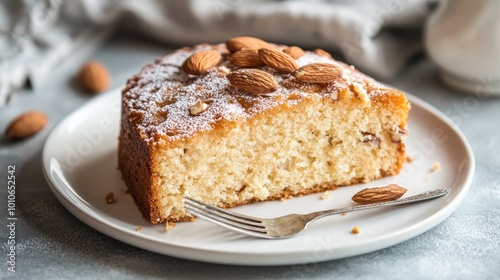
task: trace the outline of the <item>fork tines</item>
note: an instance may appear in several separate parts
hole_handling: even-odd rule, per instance
[[[263,235],[267,234],[266,228],[261,220],[241,214],[216,207],[189,197],[185,196],[184,203],[187,211],[225,227],[238,231],[247,233],[251,232],[255,235]]]

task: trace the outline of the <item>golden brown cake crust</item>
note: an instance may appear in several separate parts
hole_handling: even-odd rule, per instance
[[[229,53],[225,45],[211,45],[203,44],[188,48],[184,48],[170,53],[143,67],[139,73],[130,78],[122,92],[122,114],[118,153],[119,167],[126,183],[135,201],[145,218],[153,223],[160,223],[168,220],[159,212],[157,195],[161,186],[152,179],[160,175],[154,174],[155,166],[159,165],[154,156],[157,150],[178,147],[199,133],[216,133],[222,128],[226,129],[243,121],[253,120],[271,112],[291,110],[299,103],[308,102],[311,94],[321,96],[330,102],[346,101],[363,103],[367,97],[372,102],[384,107],[400,108],[397,118],[401,120],[394,134],[405,134],[408,112],[411,106],[403,93],[388,87],[361,73],[351,66],[311,52],[307,52],[295,61],[300,66],[316,62],[336,64],[344,70],[342,77],[329,84],[312,84],[301,82],[289,74],[281,74],[267,66],[254,67],[272,74],[280,86],[278,90],[269,95],[257,96],[231,86],[225,76],[229,73],[240,68],[230,62],[228,58]],[[182,69],[182,64],[191,55],[202,50],[217,50],[222,56],[222,61],[202,75],[188,75]],[[268,197],[267,200],[280,199],[335,189],[338,185],[325,183],[299,192],[284,190],[281,194]],[[397,174],[401,169],[405,161],[405,144],[396,136],[394,142],[397,146],[396,163],[390,170],[382,170],[379,177]],[[189,107],[200,101],[208,103],[208,108],[201,114],[194,117],[189,112]],[[231,207],[260,200],[250,199],[220,206]],[[366,178],[354,178],[343,185],[355,184],[366,181]],[[180,218],[167,219],[171,221],[191,221],[192,217],[184,216]],[[277,49],[282,50],[286,47],[273,45]]]

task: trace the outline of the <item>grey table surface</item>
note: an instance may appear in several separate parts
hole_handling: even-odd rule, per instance
[[[434,228],[410,240],[383,250],[350,258],[311,264],[261,267],[223,265],[191,261],[149,252],[118,241],[95,230],[76,218],[63,207],[51,192],[44,178],[41,167],[41,156],[43,144],[52,127],[74,110],[92,98],[77,89],[71,80],[82,62],[88,59],[98,59],[108,66],[113,78],[112,87],[121,87],[127,78],[139,70],[141,66],[166,52],[170,47],[138,38],[116,36],[96,51],[58,67],[45,87],[34,90],[26,89],[14,95],[9,104],[0,110],[0,130],[4,131],[7,125],[16,115],[29,109],[40,109],[48,114],[50,122],[42,132],[24,141],[12,142],[1,135],[0,142],[0,211],[2,219],[0,223],[1,255],[0,279],[210,279],[231,279],[240,278],[263,279],[500,279],[500,98],[486,98],[463,95],[441,83],[437,67],[423,56],[414,60],[397,78],[386,82],[419,97],[436,107],[457,123],[471,144],[477,163],[474,179],[465,200],[451,216]],[[16,165],[16,273],[8,272],[8,252],[7,187],[8,165]]]

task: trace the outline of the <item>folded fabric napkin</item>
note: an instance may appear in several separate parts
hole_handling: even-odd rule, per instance
[[[187,0],[183,1],[143,0],[119,0],[38,0],[9,0],[0,2],[0,107],[6,103],[9,95],[29,81],[33,87],[41,86],[46,81],[51,69],[61,63],[97,47],[116,28],[138,32],[166,43],[189,45],[202,42],[214,43],[224,41],[229,37],[246,35],[258,37],[271,42],[299,45],[304,48],[321,48],[343,52],[347,62],[379,78],[390,78],[397,74],[411,56],[421,49],[421,37],[415,31],[421,27],[429,11],[430,0],[371,0],[290,1],[266,0],[249,1],[239,0]]]

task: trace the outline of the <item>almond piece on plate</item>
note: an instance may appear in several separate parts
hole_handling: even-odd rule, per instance
[[[217,65],[222,58],[221,54],[214,50],[205,50],[207,51],[202,51],[195,53],[185,60],[182,66],[183,71],[189,74],[195,75],[199,75],[205,73],[211,68]]]
[[[359,204],[367,204],[383,202],[395,200],[400,198],[406,193],[407,189],[398,185],[394,184],[387,185],[389,186],[370,188],[366,188],[362,190],[355,194],[352,198],[353,201]]]
[[[38,111],[29,111],[20,115],[13,120],[8,126],[5,132],[8,137],[12,139],[21,139],[26,138],[33,135],[42,130],[47,123],[48,119],[44,112]]]
[[[256,69],[240,69],[235,71],[234,71],[226,76],[229,81],[231,85],[241,90],[259,95],[273,92],[278,89],[278,85],[273,75],[264,71]]]

